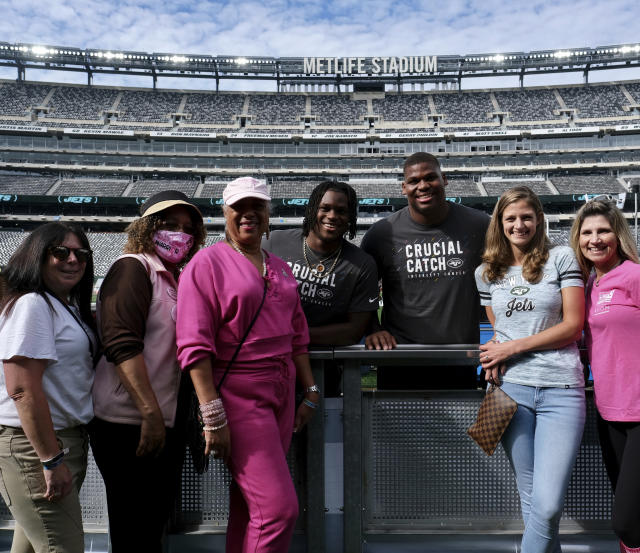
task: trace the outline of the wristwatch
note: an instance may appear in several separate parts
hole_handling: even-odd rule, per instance
[[[315,392],[316,393],[320,393],[320,389],[319,388],[315,383],[314,385],[310,386],[305,389],[305,393]]]

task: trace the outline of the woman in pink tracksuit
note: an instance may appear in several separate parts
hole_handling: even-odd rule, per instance
[[[233,478],[230,494],[230,512],[227,530],[227,553],[284,553],[288,551],[298,513],[298,503],[286,460],[292,434],[308,422],[319,400],[318,388],[314,383],[307,352],[308,329],[297,291],[297,283],[286,263],[261,249],[262,235],[268,231],[268,195],[265,183],[245,176],[229,183],[223,194],[226,225],[226,240],[200,251],[185,268],[179,283],[177,325],[178,359],[183,369],[189,371],[199,400],[205,426],[206,454],[210,452],[227,463]],[[296,377],[305,391],[305,399],[295,413],[294,392]],[[240,342],[241,346],[233,365],[229,365]]]

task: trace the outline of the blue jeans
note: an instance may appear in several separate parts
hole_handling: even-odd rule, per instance
[[[521,553],[561,553],[558,535],[559,523],[570,478],[582,438],[586,409],[584,388],[556,388],[528,386],[504,382],[501,389],[518,403],[518,408],[502,439],[502,444],[514,471],[519,492],[525,529],[522,540]]]

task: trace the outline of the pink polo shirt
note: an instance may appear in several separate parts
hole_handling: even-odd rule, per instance
[[[220,242],[198,252],[185,268],[179,280],[176,336],[180,366],[184,369],[205,357],[212,356],[220,362],[230,360],[259,306],[263,293],[263,279],[251,262],[224,242]],[[266,259],[269,285],[263,307],[237,358],[237,364],[257,361],[271,357],[306,353],[309,340],[308,329],[297,291],[297,283],[286,262],[269,253]]]
[[[640,421],[640,357],[638,353],[638,345],[640,341],[640,266],[628,260],[602,277],[596,287],[594,274],[587,285],[586,310],[586,341],[594,379],[595,399],[598,410],[603,418],[610,421]]]

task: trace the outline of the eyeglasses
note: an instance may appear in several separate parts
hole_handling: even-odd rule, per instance
[[[57,259],[61,261],[66,261],[69,257],[72,252],[73,252],[77,260],[82,263],[87,262],[92,256],[92,250],[84,248],[70,248],[63,246],[53,246],[49,248],[49,252]]]

